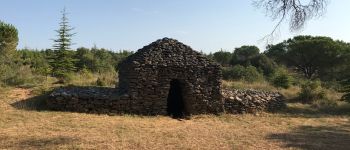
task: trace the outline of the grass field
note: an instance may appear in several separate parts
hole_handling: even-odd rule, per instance
[[[127,115],[121,116],[114,116],[78,113],[46,111],[31,110],[27,108],[32,106],[36,103],[32,103],[26,100],[35,95],[31,89],[10,88],[0,90],[0,149],[331,149],[335,150],[342,149],[350,149],[350,107],[345,104],[336,111],[326,112],[320,112],[301,104],[288,104],[288,109],[282,112],[273,114],[269,113],[264,113],[256,115],[233,115],[223,114],[218,116],[210,115],[204,115],[194,116],[189,120],[178,120],[163,116],[148,117]]]

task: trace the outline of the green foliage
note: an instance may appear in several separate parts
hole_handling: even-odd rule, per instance
[[[350,103],[350,78],[349,78],[345,80],[341,83],[343,86],[341,90],[341,92],[346,93],[342,96],[342,100],[346,101]]]
[[[213,59],[217,62],[223,66],[228,66],[230,64],[232,57],[232,53],[221,50],[219,51],[214,53],[213,55]]]
[[[285,63],[285,58],[287,51],[287,47],[286,42],[284,42],[274,45],[269,45],[268,44],[267,49],[264,53],[265,55],[273,60],[278,63]]]
[[[117,52],[110,51],[102,48],[100,49],[96,47],[90,48],[92,49],[85,48],[81,47],[83,48],[78,48],[74,57],[77,61],[76,64],[77,70],[81,70],[85,68],[92,72],[97,73],[102,73],[106,72],[115,71],[118,64],[128,56],[132,54],[133,53],[125,50]]]
[[[244,67],[240,65],[236,65],[232,67],[224,67],[222,71],[223,75],[223,79],[228,80],[238,80],[243,79],[243,77],[245,73],[245,67]]]
[[[273,74],[274,73],[276,68],[277,68],[277,65],[272,59],[268,58],[265,54],[261,54],[257,56],[251,60],[252,66],[253,66],[261,70],[262,70],[262,71],[265,76],[269,76]]]
[[[291,85],[291,80],[289,75],[287,74],[278,74],[278,75],[274,77],[272,82],[274,87],[288,89]]]
[[[36,85],[41,83],[45,80],[44,79],[42,76],[34,74],[29,66],[24,66],[20,64],[16,64],[14,63],[5,65],[5,64],[0,63],[0,75],[1,73],[0,80],[0,85],[2,82],[2,86],[15,86],[28,87]]]
[[[74,34],[69,33],[73,30],[68,24],[68,19],[66,16],[65,8],[62,13],[62,16],[59,30],[56,30],[57,34],[58,32],[57,39],[54,40],[54,48],[55,52],[51,63],[53,76],[57,77],[64,81],[68,75],[67,74],[74,72],[76,69],[75,64],[76,60],[73,57],[74,53],[70,50],[70,46],[72,45],[71,38]]]
[[[76,70],[75,63],[75,59],[73,59],[73,53],[72,51],[64,50],[57,50],[55,54],[54,61],[51,62],[53,76],[60,78],[65,78],[65,74],[68,74],[73,72]]]
[[[324,90],[323,90],[321,86],[321,82],[319,81],[306,81],[305,83],[301,85],[301,92],[299,94],[298,98],[301,102],[306,103],[311,103],[317,100],[324,99],[326,99],[326,95]]]
[[[273,75],[271,79],[271,82],[274,87],[287,89],[291,86],[293,79],[291,75],[290,74],[287,69],[281,67],[275,70],[277,71],[273,74]]]
[[[223,68],[223,78],[227,80],[243,80],[248,82],[252,82],[261,81],[263,80],[263,76],[262,74],[258,72],[257,68],[256,68],[253,66],[249,66],[245,67],[240,65],[235,65],[237,66],[231,67]]]
[[[319,78],[323,80],[331,80],[340,78],[346,71],[344,70],[348,65],[347,61],[349,56],[350,50],[349,44],[345,43],[341,41],[335,41],[331,38],[325,37],[297,36],[276,45],[272,45],[268,46],[268,50],[266,51],[266,55],[280,63],[292,68],[296,68],[304,77],[308,79],[315,78]]]
[[[254,82],[263,80],[263,75],[259,72],[258,71],[256,67],[252,66],[247,66],[249,67],[246,67],[243,79],[248,82]]]
[[[22,61],[22,59],[17,57],[17,54],[16,47],[18,43],[18,32],[16,28],[14,26],[0,21],[0,85],[3,86],[31,86],[37,84],[38,84],[42,81],[42,77],[40,76],[35,75],[32,73],[32,69]]]
[[[24,65],[29,65],[33,71],[34,73],[42,75],[47,76],[51,74],[52,68],[49,63],[48,58],[50,57],[46,56],[46,55],[45,51],[35,51],[27,49],[23,49],[18,51],[17,50],[18,55],[20,58],[20,62]]]
[[[13,25],[5,23],[1,21],[0,22],[0,53],[4,58],[5,59],[12,59],[12,55],[14,55],[16,48],[18,44],[18,32],[17,30]]]
[[[251,65],[251,60],[258,56],[259,54],[259,48],[258,48],[255,46],[241,46],[243,47],[236,48],[233,54],[233,56],[231,64],[234,65],[241,64],[239,65],[247,66]]]

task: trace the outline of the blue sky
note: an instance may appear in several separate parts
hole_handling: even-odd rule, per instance
[[[201,50],[207,53],[217,51],[221,49],[231,51],[236,47],[244,45],[257,45],[263,51],[266,43],[259,40],[272,31],[273,27],[276,23],[266,16],[263,11],[252,6],[252,0],[176,0],[7,0],[1,2],[0,16],[0,20],[13,24],[18,28],[20,40],[18,48],[22,48],[27,47],[36,49],[51,48],[53,43],[51,39],[55,38],[56,33],[53,31],[58,29],[58,25],[61,15],[60,11],[65,7],[69,13],[70,25],[75,27],[76,36],[72,38],[75,44],[72,48],[83,47],[91,47],[95,44],[99,47],[115,50],[125,49],[134,51],[162,37],[169,37],[177,39],[197,50]],[[276,43],[296,35],[315,35],[328,36],[333,38],[350,42],[350,1],[346,0],[330,0],[329,6],[326,13],[323,17],[310,21],[304,29],[297,33],[289,33],[288,24],[286,21],[280,29],[278,38],[273,42]]]

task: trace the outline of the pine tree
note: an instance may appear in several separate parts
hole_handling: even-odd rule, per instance
[[[6,86],[8,78],[16,76],[16,73],[18,66],[16,63],[17,58],[16,55],[16,48],[18,44],[18,31],[15,26],[5,23],[0,20],[0,89],[1,87],[1,82],[4,82]]]
[[[5,23],[0,20],[0,55],[3,57],[7,59],[11,59],[15,52],[16,52],[16,48],[18,44],[18,31],[13,25]]]
[[[68,21],[67,14],[65,8],[64,8],[62,12],[62,16],[61,21],[59,24],[60,28],[58,30],[54,30],[58,33],[56,40],[55,38],[53,48],[55,51],[54,59],[51,63],[53,76],[57,77],[63,80],[67,75],[68,74],[76,70],[75,63],[76,60],[73,57],[73,51],[69,49],[72,44],[71,38],[76,34],[72,33],[74,34],[69,33],[75,28],[73,28],[68,25]]]

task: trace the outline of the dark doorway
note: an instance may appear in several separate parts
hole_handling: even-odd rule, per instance
[[[185,115],[185,106],[182,93],[182,86],[180,81],[175,79],[173,80],[172,81],[171,79],[169,92],[167,100],[167,113],[174,118],[183,118]]]

